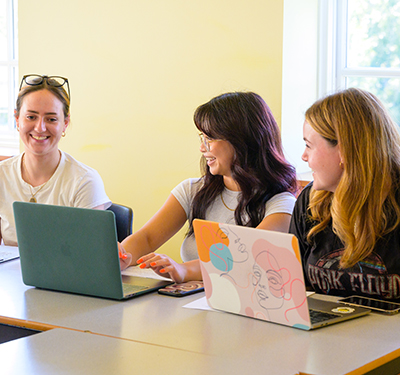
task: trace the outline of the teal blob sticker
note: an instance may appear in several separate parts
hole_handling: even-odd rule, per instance
[[[216,268],[221,271],[225,272],[229,272],[232,269],[233,265],[232,255],[228,247],[221,243],[217,243],[219,244],[213,244],[210,248],[210,258],[211,262],[214,266]]]

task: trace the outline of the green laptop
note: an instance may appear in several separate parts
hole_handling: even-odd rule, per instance
[[[22,202],[14,202],[13,205],[23,282],[27,285],[40,288],[120,300],[155,291],[173,282],[149,278],[129,276],[121,276],[115,219],[114,213],[110,211],[97,210]]]

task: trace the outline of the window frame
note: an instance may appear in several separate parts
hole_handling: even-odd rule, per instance
[[[17,32],[18,28],[17,19],[17,13],[18,5],[17,0],[7,0],[6,28],[7,32],[7,60],[0,61],[0,66],[7,68],[8,84],[8,96],[9,98],[7,111],[8,117],[8,128],[0,130],[0,155],[11,156],[19,153],[19,137],[16,128],[14,115],[15,103],[18,91],[18,36]]]
[[[346,88],[346,77],[352,77],[396,78],[400,78],[400,68],[359,67],[357,68],[346,66],[347,42],[347,18],[348,0],[319,0],[319,27],[320,31],[319,50],[319,76],[318,95],[321,97],[339,90]]]

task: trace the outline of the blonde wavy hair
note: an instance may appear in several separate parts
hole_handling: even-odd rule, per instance
[[[332,144],[338,144],[343,163],[344,170],[340,181],[334,193],[320,190],[311,189],[309,208],[311,212],[311,219],[317,223],[308,234],[307,238],[310,242],[313,236],[325,229],[332,219],[332,229],[344,244],[344,252],[340,263],[342,268],[350,268],[371,254],[378,240],[396,228],[400,223],[399,191],[400,179],[400,137],[395,124],[382,104],[372,93],[356,88],[351,88],[326,97],[318,101],[307,110],[305,117],[307,123],[318,133]]]

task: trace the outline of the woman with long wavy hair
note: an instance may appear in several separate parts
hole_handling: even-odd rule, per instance
[[[145,226],[122,242],[123,248],[132,255],[133,263],[139,263],[142,268],[149,267],[161,275],[168,275],[176,282],[202,279],[192,224],[195,218],[287,232],[295,200],[296,180],[295,170],[285,159],[283,154],[279,129],[269,107],[259,95],[251,92],[236,92],[221,95],[198,107],[194,115],[194,122],[200,133],[202,160],[201,159],[203,177],[185,180],[175,188],[163,206]],[[189,222],[189,228],[181,249],[181,257],[185,263],[177,263],[166,255],[153,253],[178,231],[187,221]]]
[[[309,285],[317,292],[342,296],[359,295],[382,299],[396,300],[400,298],[400,150],[400,138],[397,127],[382,104],[372,93],[356,88],[351,88],[320,99],[306,111],[303,132],[306,148],[302,157],[313,171],[314,182],[303,190],[295,206],[290,229],[299,239],[305,273]]]

